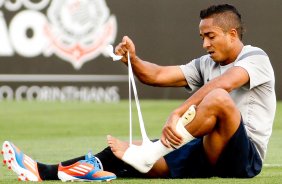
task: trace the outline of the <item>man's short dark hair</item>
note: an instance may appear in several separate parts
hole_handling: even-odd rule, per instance
[[[241,18],[241,16],[237,9],[233,6],[228,4],[221,4],[219,5],[214,5],[207,8],[208,9],[201,10],[200,14],[200,18],[203,19],[210,18],[214,18],[216,23],[217,24],[226,31],[230,30],[230,29],[234,28],[237,30],[239,38],[242,40],[244,30],[243,28],[243,24]]]

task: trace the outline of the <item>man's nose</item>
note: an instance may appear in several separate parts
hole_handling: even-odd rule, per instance
[[[203,42],[203,48],[206,49],[211,46],[210,41],[208,39],[204,39]]]

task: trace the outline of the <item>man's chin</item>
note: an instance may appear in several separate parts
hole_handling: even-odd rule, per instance
[[[210,57],[214,62],[219,63],[224,62],[224,60],[218,57],[217,58],[215,54],[210,54]]]
[[[209,57],[216,63],[221,63],[225,61],[219,59],[215,57]]]
[[[213,55],[214,54],[211,54],[209,55],[212,60],[216,62],[218,62],[218,58]]]

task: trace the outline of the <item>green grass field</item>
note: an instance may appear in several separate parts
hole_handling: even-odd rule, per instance
[[[106,146],[106,135],[111,134],[123,140],[128,140],[128,101],[123,101],[117,104],[68,102],[69,103],[49,102],[42,103],[34,102],[0,102],[0,138],[1,146],[4,140],[9,140],[13,142],[27,154],[36,160],[45,163],[57,163],[64,160],[83,155],[90,150],[97,152]],[[175,180],[161,179],[125,179],[119,178],[112,182],[119,184],[128,183],[132,184],[157,183],[174,184],[189,183],[198,184],[244,183],[249,184],[282,183],[282,103],[278,103],[275,121],[273,130],[273,134],[270,140],[268,152],[264,167],[260,175],[251,179],[224,179],[220,178],[200,179],[179,179]],[[147,132],[150,138],[158,138],[161,132],[162,127],[171,110],[180,105],[182,101],[165,101],[141,100],[141,106]],[[0,183],[18,183],[16,175],[5,167],[0,167]],[[134,112],[133,132],[135,140],[140,138],[136,109]],[[59,181],[49,181],[48,183],[62,183]]]

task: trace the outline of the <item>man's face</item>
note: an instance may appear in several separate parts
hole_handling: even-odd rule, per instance
[[[221,65],[229,64],[230,55],[232,50],[232,39],[231,35],[227,32],[224,32],[224,30],[215,24],[213,22],[213,18],[202,19],[199,25],[200,33],[200,35],[203,41],[203,47],[214,61],[223,64]]]

